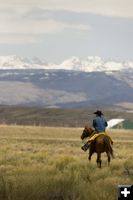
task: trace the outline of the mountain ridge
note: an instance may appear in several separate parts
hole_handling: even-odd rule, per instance
[[[127,103],[133,103],[133,78],[132,74],[128,73],[120,72],[113,72],[110,74],[103,72],[88,72],[61,70],[47,70],[43,69],[39,70],[31,69],[25,69],[17,70],[0,70],[0,105],[20,105],[31,106],[54,107],[68,107],[66,108],[79,107],[93,106],[102,105],[111,105]]]
[[[63,61],[61,64],[48,63],[45,59],[41,59],[36,57],[31,58],[31,59],[25,57],[15,56],[17,55],[12,55],[10,56],[0,56],[0,69],[39,69],[58,70],[70,70],[74,71],[93,72],[108,72],[106,73],[117,71],[133,70],[133,62],[129,61],[125,61],[121,62],[119,61],[115,61],[111,59],[105,60],[100,57],[96,56],[89,56],[84,59],[81,59],[77,57],[72,57],[68,59]]]
[[[64,61],[58,65],[47,63],[45,59],[34,58],[32,59],[21,57],[15,56],[0,56],[0,105],[16,105],[50,107],[65,108],[94,106],[105,105],[115,105],[119,106],[132,105],[133,103],[133,62],[121,62],[110,60],[106,60],[106,61],[99,57],[88,57],[85,59],[81,59],[74,57]]]

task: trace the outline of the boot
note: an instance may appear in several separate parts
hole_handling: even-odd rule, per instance
[[[90,144],[88,143],[85,144],[85,145],[80,148],[84,151],[87,151],[88,147],[89,149]]]

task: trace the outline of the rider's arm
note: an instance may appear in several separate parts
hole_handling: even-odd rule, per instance
[[[108,125],[107,121],[105,119],[105,127],[109,126]]]
[[[93,124],[92,124],[95,129],[96,126],[96,121],[97,120],[93,119]]]

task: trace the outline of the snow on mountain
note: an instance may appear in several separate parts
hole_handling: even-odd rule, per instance
[[[76,57],[72,57],[71,59],[66,60],[61,64],[58,66],[61,67],[59,68],[72,70],[79,71],[91,72],[96,71],[101,71],[103,67],[103,60],[99,57],[86,57],[88,58],[84,60],[80,60],[80,59]]]
[[[44,59],[40,59],[36,57],[30,59],[23,57],[19,57],[15,55],[11,56],[0,56],[0,69],[36,69],[63,70],[83,71],[84,72],[105,72],[109,73],[110,72],[130,70],[133,70],[133,62],[129,61],[125,62],[121,62],[110,60],[104,60],[100,57],[96,56],[90,56],[85,59],[81,59],[77,57],[73,57],[64,61],[60,64],[55,64],[47,63]]]
[[[46,61],[40,59],[35,57],[33,59],[29,59],[24,57],[19,57],[15,55],[11,56],[0,56],[0,69],[40,69],[47,68],[48,64],[47,65]]]
[[[106,72],[117,71],[121,71],[127,69],[133,69],[133,62],[118,62],[111,60],[105,61],[101,58],[96,56],[94,57],[88,57],[84,60],[80,60],[80,59],[76,57],[72,57],[71,59],[65,60],[61,65],[60,63],[59,68],[72,70],[88,72]]]

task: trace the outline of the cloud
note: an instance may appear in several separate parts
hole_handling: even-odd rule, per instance
[[[88,31],[91,29],[89,25],[79,24],[71,24],[63,22],[60,22],[54,19],[40,19],[40,20],[32,18],[33,17],[28,17],[28,15],[20,14],[13,12],[5,10],[2,11],[0,15],[0,22],[1,26],[0,33],[8,33],[31,34],[43,34],[60,32],[64,30],[65,29],[74,29],[84,31]],[[33,14],[34,16],[34,13]]]
[[[123,17],[127,17],[132,18],[133,16],[132,8],[133,6],[133,1],[131,0],[92,0],[67,0],[27,0],[11,0],[13,1],[7,0],[5,0],[0,3],[1,6],[11,6],[15,7],[15,6],[19,7],[18,11],[23,12],[24,12],[28,9],[34,8],[39,6],[42,8],[52,10],[64,10],[76,12],[84,12],[88,13],[97,14],[105,16]]]
[[[63,21],[63,17],[56,18],[52,13],[54,11],[58,12],[62,11],[70,11],[75,13],[76,12],[82,15],[82,13],[89,13],[106,16],[121,17],[126,17],[132,18],[133,16],[132,8],[133,2],[132,0],[100,0],[58,0],[16,0],[5,0],[0,3],[0,23],[1,27],[0,32],[0,44],[16,44],[33,43],[37,43],[41,41],[44,34],[53,34],[62,32],[66,30],[66,29],[71,31],[75,30],[81,33],[87,32],[91,30],[92,28],[88,23],[84,22],[69,20]],[[38,12],[38,19],[34,14]],[[47,13],[47,17],[43,17],[43,11],[45,16]],[[68,18],[71,13],[68,12]],[[64,13],[62,12],[62,17]]]
[[[54,20],[43,20],[21,19],[11,19],[10,17],[10,19],[3,21],[0,20],[1,27],[0,32],[1,33],[8,33],[31,34],[44,34],[60,32],[64,30],[65,29],[73,29],[85,31],[89,31],[91,29],[88,25],[76,24],[69,24],[58,22]]]
[[[41,41],[42,40],[37,37],[33,36],[29,35],[31,36],[23,35],[9,35],[11,36],[7,35],[1,35],[0,33],[0,44],[14,44],[12,45],[23,44],[21,45],[26,44],[33,44],[41,42]]]
[[[34,16],[34,12],[30,15],[26,12],[19,13],[19,11],[18,10],[14,10],[14,8],[8,8],[4,9],[0,8],[0,26],[1,24],[0,33],[0,43],[3,44],[17,44],[34,43],[38,43],[42,40],[42,36],[45,34],[53,34],[61,32],[67,29],[81,31],[89,31],[92,29],[89,25],[77,23],[69,23],[61,21],[55,20],[54,18],[40,19],[35,19]]]
[[[132,0],[117,0],[117,2],[114,0],[77,0],[44,0],[11,0],[5,0],[0,3],[0,23],[1,25],[0,34],[28,34],[28,36],[24,36],[25,41],[29,39],[29,34],[32,34],[31,39],[28,40],[31,42],[35,42],[33,35],[46,34],[52,34],[64,31],[65,29],[69,29],[73,30],[74,29],[80,31],[90,31],[91,27],[87,24],[67,22],[65,22],[61,19],[55,19],[54,16],[48,16],[51,15],[52,11],[59,11],[64,10],[76,12],[80,13],[84,12],[103,15],[125,17],[133,17],[132,6]],[[47,11],[47,18],[34,19],[34,14],[40,9],[43,15],[43,11]],[[16,37],[16,42],[18,42],[22,36]],[[6,41],[11,41],[12,36]],[[27,15],[31,12],[31,16]],[[15,36],[13,40],[15,42]]]

